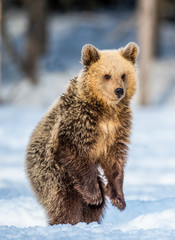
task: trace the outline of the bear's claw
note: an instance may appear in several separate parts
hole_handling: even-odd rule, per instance
[[[86,186],[83,188],[82,189],[82,185],[75,185],[76,190],[82,195],[82,197],[86,203],[92,205],[96,205],[96,206],[101,204],[103,201],[103,199],[101,191],[99,185],[99,183],[93,184],[94,187],[90,186]]]
[[[84,195],[83,197],[86,202],[91,205],[96,205],[96,206],[101,204],[103,202],[102,195],[100,189],[98,191],[93,193],[94,194],[90,193],[92,194],[86,194],[86,196]]]
[[[113,205],[117,207],[120,211],[123,211],[125,209],[126,205],[124,198],[118,197],[116,199],[112,201]]]

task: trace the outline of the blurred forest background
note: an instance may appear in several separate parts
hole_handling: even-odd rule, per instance
[[[14,103],[19,104],[30,104],[48,106],[64,91],[68,81],[76,75],[81,68],[80,59],[82,46],[87,43],[93,44],[100,49],[118,48],[125,45],[130,41],[134,41],[139,44],[140,48],[139,65],[139,91],[133,103],[143,105],[167,106],[175,104],[175,0],[91,0],[87,1],[73,0],[5,0],[0,2],[1,40],[0,38],[1,49],[1,69],[0,92],[0,104]]]

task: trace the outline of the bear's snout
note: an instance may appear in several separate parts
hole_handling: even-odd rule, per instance
[[[114,91],[116,95],[119,99],[124,93],[124,92],[123,88],[118,88]]]

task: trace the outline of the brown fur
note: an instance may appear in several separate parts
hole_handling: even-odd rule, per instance
[[[136,70],[134,65],[138,52],[138,48],[135,43],[130,43],[124,48],[117,50],[108,50],[100,51],[91,45],[85,45],[82,50],[82,62],[85,66],[78,76],[71,81],[67,90],[55,103],[41,120],[33,132],[27,148],[26,159],[26,169],[29,180],[38,200],[46,210],[50,224],[68,223],[75,224],[79,222],[84,222],[89,223],[95,221],[99,222],[102,216],[105,205],[105,196],[108,195],[114,205],[122,210],[126,207],[123,191],[123,184],[124,166],[126,162],[131,125],[131,111],[129,106],[130,100],[134,93],[136,88]],[[108,182],[107,186],[105,186],[98,170],[99,165],[103,170]],[[116,88],[124,88],[124,94],[119,100],[114,93]],[[108,80],[103,77],[107,74],[111,76]],[[125,78],[121,76],[125,73]]]

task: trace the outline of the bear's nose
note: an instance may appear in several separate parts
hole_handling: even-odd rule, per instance
[[[123,94],[124,93],[123,88],[118,88],[114,91],[117,97],[120,98]]]

